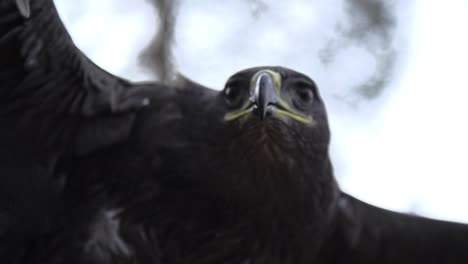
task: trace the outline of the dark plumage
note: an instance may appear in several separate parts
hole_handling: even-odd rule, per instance
[[[0,173],[0,259],[2,263],[111,263],[200,264],[223,263],[229,264],[372,263],[466,263],[468,259],[468,229],[466,225],[432,220],[392,212],[370,206],[341,192],[336,184],[328,154],[330,136],[325,108],[314,82],[303,74],[281,67],[263,67],[248,69],[232,75],[221,93],[181,78],[170,87],[155,83],[135,84],[110,75],[90,62],[73,44],[60,21],[51,0],[5,0],[0,3]]]

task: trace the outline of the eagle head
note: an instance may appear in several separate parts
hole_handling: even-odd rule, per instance
[[[224,181],[229,177],[229,186],[240,191],[243,197],[253,194],[267,197],[278,196],[283,192],[285,196],[292,197],[291,193],[307,193],[311,186],[316,187],[316,183],[323,181],[330,181],[331,169],[328,156],[328,148],[330,140],[330,134],[325,107],[317,89],[315,82],[304,74],[282,67],[257,67],[240,71],[228,79],[223,90],[217,95],[216,104],[217,120],[216,125],[212,127],[208,136],[216,142],[218,152],[212,156],[221,161],[222,165],[215,166]]]
[[[240,71],[229,78],[220,96],[225,108],[223,120],[229,129],[231,138],[230,143],[231,149],[238,149],[240,155],[252,160],[252,155],[260,156],[264,161],[293,166],[301,160],[314,160],[328,157],[328,147],[330,139],[326,110],[315,83],[312,79],[301,73],[282,67],[258,67]]]

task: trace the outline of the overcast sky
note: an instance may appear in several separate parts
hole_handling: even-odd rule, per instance
[[[307,0],[276,1],[258,0],[201,0],[193,1],[181,0],[177,18],[174,53],[175,64],[178,70],[192,79],[215,89],[221,89],[226,79],[235,72],[244,68],[261,65],[282,65],[305,73],[316,80],[327,105],[332,131],[332,144],[331,153],[337,178],[342,188],[353,195],[370,203],[390,209],[416,213],[432,217],[468,222],[468,190],[468,80],[467,76],[468,62],[468,0],[441,1],[435,0],[404,1],[346,0],[317,1]],[[108,71],[132,80],[152,80],[151,72],[140,65],[138,55],[150,42],[158,27],[152,7],[144,0],[126,0],[74,1],[56,0],[60,14],[77,45],[95,62]]]

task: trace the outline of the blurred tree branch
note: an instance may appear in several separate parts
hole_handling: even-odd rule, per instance
[[[268,8],[268,5],[262,0],[246,0],[251,10],[252,16],[254,16],[256,18],[260,17]]]
[[[161,82],[166,83],[173,81],[178,74],[175,65],[173,55],[173,49],[176,26],[178,8],[180,4],[180,0],[147,0],[153,5],[158,23],[158,30],[151,42],[140,54],[140,61],[142,65],[149,69],[154,76]],[[268,7],[264,0],[245,0],[249,5],[252,14],[256,19],[269,8]]]
[[[339,52],[344,49],[354,46],[364,48],[374,57],[376,64],[376,69],[372,76],[361,84],[355,90],[359,96],[369,99],[374,99],[378,97],[387,86],[393,75],[398,53],[393,46],[393,42],[396,35],[397,19],[396,9],[394,7],[394,1],[376,0],[345,0],[344,5],[346,17],[345,21],[339,22],[335,28],[335,37],[327,42],[329,43],[319,53],[319,58],[324,66],[332,63]]]
[[[179,4],[179,0],[148,0],[154,7],[157,16],[159,27],[157,32],[151,42],[140,55],[140,61],[145,66],[153,73],[158,80],[164,83],[170,82],[175,77],[176,73],[172,49],[174,42],[175,29],[176,25],[177,11]]]

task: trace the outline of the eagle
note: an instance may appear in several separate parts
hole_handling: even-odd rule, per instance
[[[341,191],[336,181],[329,155],[330,133],[325,106],[315,82],[302,73],[279,66],[265,66],[246,69],[231,75],[222,91],[216,91],[182,77],[170,85],[154,82],[134,83],[113,75],[98,67],[76,47],[59,18],[52,0],[1,0],[0,5],[0,257],[1,263],[98,264],[292,264],[451,263],[468,263],[468,225],[442,221],[389,211],[363,202]]]

